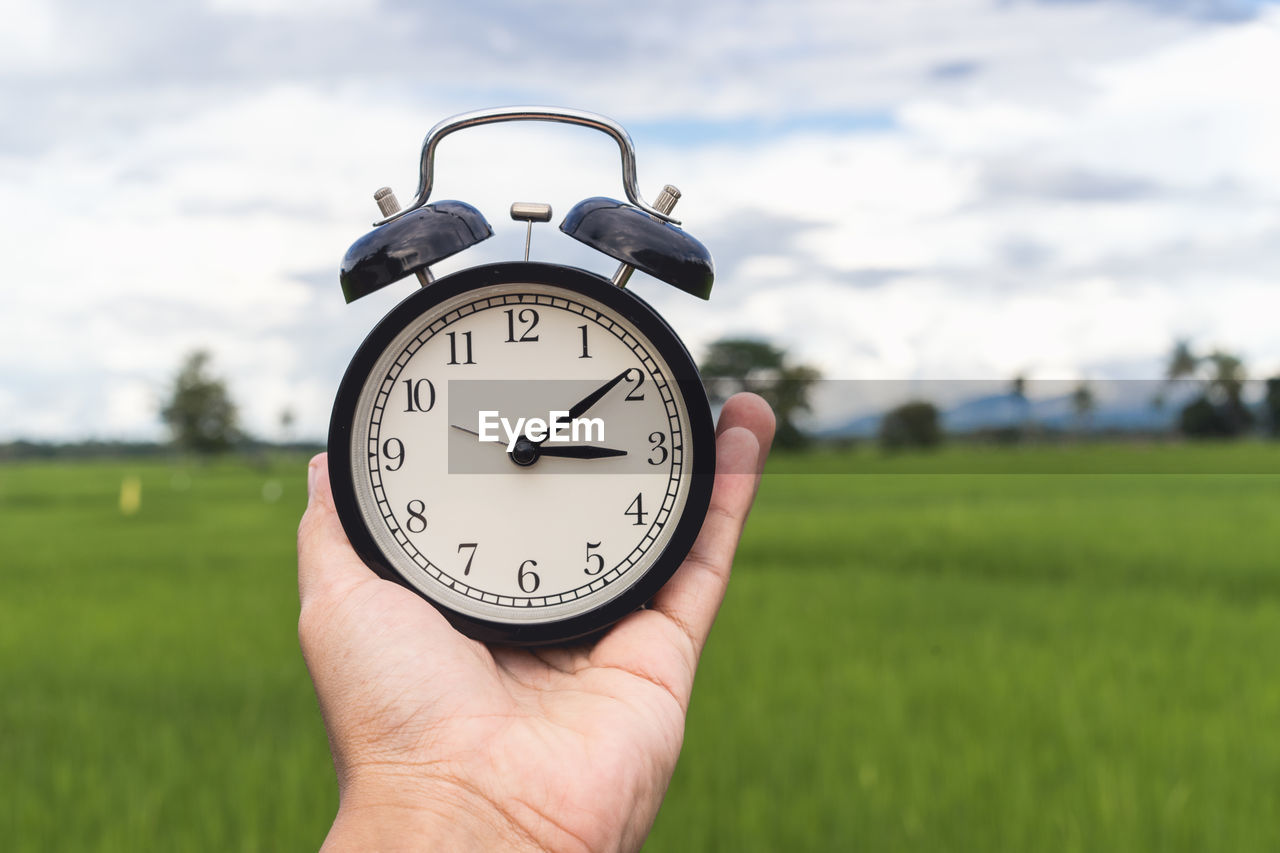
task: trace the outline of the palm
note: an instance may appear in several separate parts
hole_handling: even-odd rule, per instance
[[[379,659],[377,668],[325,708],[332,728],[345,731],[359,721],[360,742],[334,742],[341,773],[354,774],[394,761],[413,766],[433,765],[432,774],[448,776],[464,765],[485,770],[471,785],[523,832],[559,850],[571,839],[598,850],[606,838],[642,836],[655,815],[635,812],[635,803],[659,803],[680,751],[693,647],[674,622],[654,610],[635,613],[593,647],[537,649],[491,648],[456,633],[433,608],[403,587],[370,577],[351,590],[331,618],[329,636],[342,647],[325,651],[355,660]],[[564,812],[562,802],[585,804],[574,812]]]
[[[458,634],[435,609],[409,590],[371,575],[348,546],[327,553],[321,579],[299,570],[304,606],[299,630],[330,735],[337,771],[344,791],[371,778],[388,779],[438,800],[444,788],[531,846],[595,849],[637,848],[657,812],[681,747],[685,715],[700,648],[723,593],[733,549],[756,483],[755,477],[718,477],[712,512],[690,558],[648,609],[631,614],[593,645],[536,649],[492,648]],[[737,414],[755,434],[722,443],[720,455],[739,471],[755,471],[773,426],[767,410],[750,399],[725,408],[730,421]],[[328,534],[342,537],[335,524]]]

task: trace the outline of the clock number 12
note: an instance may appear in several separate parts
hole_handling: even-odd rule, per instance
[[[513,309],[505,311],[508,323],[508,336],[505,342],[535,342],[539,341],[539,336],[530,334],[540,321],[537,311],[531,308],[523,308],[518,313]],[[517,318],[520,323],[529,323],[517,339],[516,334],[516,326]]]

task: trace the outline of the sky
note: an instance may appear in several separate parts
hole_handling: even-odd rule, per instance
[[[344,366],[375,322],[416,287],[413,278],[346,306],[336,280],[340,257],[377,217],[371,192],[385,184],[412,198],[423,135],[445,116],[507,104],[554,104],[605,113],[625,126],[635,141],[641,192],[651,200],[665,182],[685,193],[674,213],[715,255],[718,284],[706,303],[637,273],[630,286],[663,313],[695,354],[721,335],[765,336],[832,379],[967,380],[1157,378],[1176,337],[1242,354],[1252,376],[1280,374],[1280,4],[1245,0],[925,0],[802,2],[668,2],[412,3],[401,0],[231,0],[124,2],[0,0],[0,244],[6,264],[0,324],[0,440],[157,439],[165,435],[157,410],[185,352],[204,347],[228,382],[249,433],[281,439],[281,411],[296,414],[290,438],[322,438]],[[575,264],[608,275],[616,264],[561,234],[555,225],[575,202],[593,195],[622,197],[617,146],[602,134],[556,125],[505,125],[465,131],[440,145],[434,199],[457,198],[481,208],[496,236],[437,266],[436,274],[523,254],[524,226],[506,215],[512,201],[550,202],[557,216],[534,231],[532,258]],[[850,401],[823,400],[821,417],[836,418]]]

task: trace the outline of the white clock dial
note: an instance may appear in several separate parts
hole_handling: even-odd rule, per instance
[[[638,582],[667,546],[689,499],[693,471],[689,409],[664,354],[633,322],[600,300],[553,284],[513,282],[469,289],[425,311],[396,334],[373,363],[356,400],[349,437],[352,484],[365,528],[394,570],[420,593],[454,611],[487,622],[517,624],[569,619],[611,602]],[[583,400],[591,403],[577,420],[546,437],[546,427]]]

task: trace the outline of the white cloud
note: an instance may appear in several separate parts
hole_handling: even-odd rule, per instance
[[[56,15],[48,5],[26,2],[22,0],[0,0],[0,19],[6,23],[0,30],[0,70],[51,69],[61,64],[56,37]]]
[[[695,348],[726,332],[768,334],[836,378],[1052,376],[1155,361],[1175,333],[1244,351],[1257,370],[1280,369],[1280,349],[1270,328],[1280,264],[1280,124],[1269,81],[1280,79],[1280,13],[1226,26],[1117,4],[1004,4],[962,0],[947,4],[680,5],[689,26],[674,40],[661,14],[639,16],[625,29],[607,16],[581,16],[551,24],[517,8],[512,22],[476,21],[467,10],[442,18],[429,55],[404,49],[419,19],[397,17],[391,45],[371,41],[370,13],[334,25],[288,19],[298,5],[279,1],[253,26],[230,14],[185,52],[148,54],[157,65],[150,78],[131,70],[130,47],[164,42],[156,32],[105,29],[101,45],[75,59],[112,86],[71,91],[50,72],[48,33],[70,45],[86,31],[67,8],[24,11],[30,46],[0,62],[0,73],[28,74],[5,98],[32,119],[0,146],[0,186],[21,203],[0,206],[0,231],[10,243],[0,355],[2,436],[160,435],[153,403],[185,350],[211,347],[255,433],[277,436],[281,408],[295,409],[299,435],[321,436],[341,368],[364,334],[410,285],[343,307],[335,278],[338,258],[375,216],[370,193],[385,182],[411,197],[422,134],[449,112],[504,100],[560,101],[611,112],[635,129],[643,191],[670,180],[686,191],[677,213],[715,252],[722,277],[709,304],[637,279],[637,284]],[[498,234],[437,271],[520,254],[524,230],[505,216],[512,200],[550,201],[559,217],[586,195],[620,195],[617,147],[604,137],[562,127],[478,129],[441,146],[436,197],[468,200],[484,210]],[[613,264],[541,225],[533,254],[608,272]],[[272,44],[297,51],[298,71],[281,70],[267,53],[246,55],[242,78],[226,71],[226,55]],[[856,127],[868,110],[887,118],[874,132]]]
[[[209,0],[208,7],[212,12],[257,17],[275,17],[292,18],[321,16],[331,18],[351,18],[375,11],[377,4],[376,0]]]

